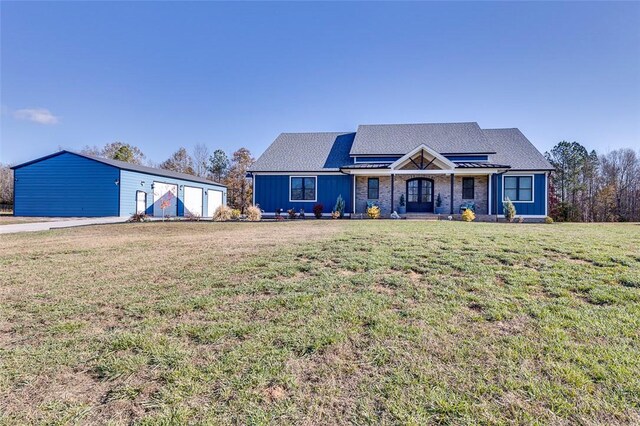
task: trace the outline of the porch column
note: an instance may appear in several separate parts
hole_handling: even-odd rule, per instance
[[[391,174],[391,212],[392,214],[395,210],[394,209],[394,186],[395,174]]]
[[[454,175],[452,172],[450,179],[450,214],[454,214]]]

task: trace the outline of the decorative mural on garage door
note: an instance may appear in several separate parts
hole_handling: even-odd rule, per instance
[[[166,217],[177,216],[177,202],[178,186],[175,184],[171,184],[153,181],[153,188],[154,199],[153,208],[153,216],[158,217]],[[161,206],[167,206],[163,209]]]

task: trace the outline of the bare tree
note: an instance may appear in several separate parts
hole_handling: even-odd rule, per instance
[[[13,172],[8,164],[4,164],[0,163],[0,203],[5,204],[13,204],[13,187],[14,185]]]
[[[208,173],[208,162],[210,153],[206,145],[202,144],[196,144],[193,149],[191,156],[193,160],[193,167],[195,175],[201,177],[207,177]]]
[[[247,177],[248,170],[255,161],[250,152],[247,148],[241,148],[233,153],[230,167],[226,177],[225,182],[228,188],[228,201],[229,205],[244,212],[247,207],[251,205],[252,199],[252,190],[250,182]]]
[[[160,164],[160,168],[182,173],[194,175],[193,163],[192,159],[189,155],[187,151],[184,147],[180,147],[177,151],[170,156],[167,160]]]

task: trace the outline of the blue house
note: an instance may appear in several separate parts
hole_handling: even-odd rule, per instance
[[[300,133],[283,133],[276,139],[251,168],[254,202],[268,214],[274,214],[277,210],[300,209],[311,212],[316,204],[323,204],[323,214],[329,215],[340,195],[346,200],[346,214],[365,213],[368,203],[378,204],[384,217],[396,211],[409,214],[458,213],[462,207],[473,206],[478,215],[503,215],[503,202],[508,198],[513,202],[519,216],[531,218],[545,218],[548,207],[548,175],[552,168],[545,158],[518,129],[481,129],[476,122],[382,125],[360,125],[356,132]]]
[[[67,151],[61,151],[14,167],[14,212],[16,216],[74,217],[129,216],[135,213],[169,217],[194,215],[204,217],[211,217],[218,206],[226,203],[226,187],[210,180],[190,175]]]

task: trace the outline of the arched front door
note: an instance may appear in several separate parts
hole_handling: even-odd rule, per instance
[[[431,213],[434,211],[433,184],[433,180],[425,178],[415,178],[407,181],[406,185],[407,185],[406,191],[407,197],[407,212],[424,212]]]

